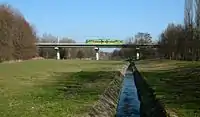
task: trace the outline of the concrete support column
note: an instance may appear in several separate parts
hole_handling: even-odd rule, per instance
[[[96,60],[99,60],[99,52],[96,52]]]
[[[140,59],[140,55],[138,51],[136,54],[136,59],[139,60]]]
[[[139,60],[140,59],[140,55],[139,50],[141,48],[136,48],[136,60]]]
[[[58,49],[57,52],[57,60],[60,60],[60,53]]]
[[[60,60],[60,55],[59,48],[57,47],[55,47],[55,49],[57,53],[57,60]]]
[[[96,52],[96,60],[99,60],[99,48],[97,47],[94,48]]]

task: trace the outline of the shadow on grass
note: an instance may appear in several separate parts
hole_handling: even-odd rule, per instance
[[[105,90],[108,87],[109,83],[120,73],[117,71],[82,71],[78,72],[54,72],[52,76],[54,80],[49,81],[45,84],[41,86],[40,85],[41,89],[42,90],[38,91],[31,95],[34,97],[43,97],[37,99],[37,103],[44,99],[45,101],[47,100],[52,103],[56,102],[60,105],[63,105],[59,103],[71,103],[65,106],[65,108],[71,109],[74,111],[71,113],[79,114],[83,114],[89,112],[89,111],[96,101],[99,100],[100,96]]]
[[[101,93],[103,93],[103,92],[109,83],[118,73],[116,70],[116,72],[112,71],[96,71],[92,72],[88,71],[81,71],[79,72],[73,72],[69,73],[61,72],[54,73],[54,77],[57,79],[57,83],[55,84],[54,84],[58,90],[63,92],[65,97],[69,99],[70,98],[78,98],[87,99],[88,97],[93,98],[96,100]]]
[[[186,66],[184,67],[178,68],[166,71],[156,71],[146,72],[142,72],[143,75],[147,77],[147,80],[155,90],[157,94],[157,98],[158,97],[166,104],[164,105],[169,106],[169,108],[176,109],[180,116],[191,116],[196,117],[194,116],[200,115],[200,77],[199,79],[200,73],[200,66]]]

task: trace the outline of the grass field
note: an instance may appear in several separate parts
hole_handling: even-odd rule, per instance
[[[115,77],[116,73],[116,69],[122,66],[122,62],[116,61],[88,61],[72,60],[68,61],[44,60],[32,60],[34,61],[29,61],[14,63],[4,63],[0,64],[0,116],[3,117],[74,117],[83,116],[83,114],[88,112],[89,108],[99,99],[99,95],[102,94],[105,89],[108,85],[111,80]]]
[[[179,116],[182,117],[200,117],[200,62],[191,62],[175,61],[164,60],[160,61],[141,61],[136,64],[138,68],[151,86],[155,89],[157,96],[165,105],[169,111],[174,112]]]

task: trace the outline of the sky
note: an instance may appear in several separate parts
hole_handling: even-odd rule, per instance
[[[83,42],[87,39],[106,38],[123,40],[135,35],[138,32],[149,32],[152,36],[154,40],[157,39],[161,32],[167,27],[168,23],[183,23],[184,13],[184,0],[0,0],[0,3],[7,3],[11,5],[15,8],[19,10],[24,16],[35,28],[38,34],[41,35],[45,33],[49,33],[55,36],[62,37],[68,37],[73,39],[79,42]]]

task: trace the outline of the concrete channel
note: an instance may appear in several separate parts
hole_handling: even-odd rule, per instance
[[[100,98],[98,102],[91,108],[91,111],[84,117],[114,117],[112,116],[119,117],[167,117],[166,112],[161,102],[157,99],[153,90],[148,84],[137,69],[134,64],[128,64],[130,65],[125,65],[121,71],[120,69],[121,76],[116,78],[110,83],[108,87]]]
[[[131,69],[131,67],[129,67],[126,72],[124,78],[122,85],[122,88],[120,92],[119,100],[117,108],[116,117],[140,117],[140,100],[138,99],[138,95],[137,90],[134,79],[133,73]]]
[[[164,105],[156,98],[155,92],[146,81],[137,69],[135,65],[136,64],[130,64],[127,70],[126,70],[122,85],[122,87],[120,91],[120,94],[116,112],[116,117],[167,117],[169,116],[166,112]]]

